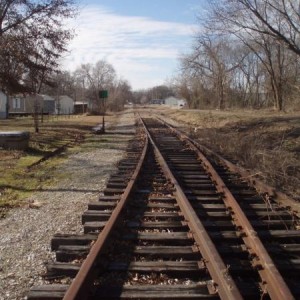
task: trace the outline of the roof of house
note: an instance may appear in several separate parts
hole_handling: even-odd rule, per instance
[[[59,100],[70,100],[74,101],[72,98],[66,95],[60,95],[59,98]]]
[[[88,105],[88,102],[86,101],[76,101],[75,100],[74,105]]]
[[[51,96],[47,95],[39,95],[43,97],[43,100],[51,101],[55,101],[55,98]]]
[[[177,100],[177,101],[181,100],[185,101],[186,100],[182,98],[178,98],[174,96],[169,96],[171,97],[168,97],[164,100]]]

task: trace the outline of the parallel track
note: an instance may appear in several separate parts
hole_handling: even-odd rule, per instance
[[[141,142],[135,142],[127,159],[120,164],[118,174],[111,177],[104,195],[99,202],[90,204],[89,209],[83,216],[83,221],[85,234],[81,236],[60,235],[53,238],[52,247],[57,253],[57,262],[48,265],[48,278],[54,280],[69,277],[75,277],[70,285],[57,284],[32,288],[27,299],[119,299],[196,299],[292,299],[300,298],[299,280],[300,231],[296,230],[299,220],[287,210],[259,195],[255,190],[226,168],[209,161],[188,140],[157,120],[148,118],[143,120],[148,130],[150,143],[146,142],[142,155]],[[91,247],[89,257],[85,258]]]

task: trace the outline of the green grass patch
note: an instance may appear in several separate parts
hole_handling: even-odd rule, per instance
[[[13,120],[0,120],[0,125],[1,131],[21,130],[30,132],[30,138],[29,149],[25,151],[13,151],[0,149],[0,169],[4,170],[0,179],[0,217],[3,217],[10,208],[16,207],[28,204],[26,200],[34,192],[43,190],[50,186],[71,176],[66,172],[58,171],[58,167],[72,154],[80,152],[85,152],[92,151],[98,148],[111,149],[120,149],[126,146],[126,142],[130,138],[112,134],[96,135],[91,133],[91,128],[95,126],[98,118],[76,117],[65,119],[57,118],[40,123],[40,133],[33,132],[32,123],[32,118],[21,118]],[[65,144],[69,144],[68,150],[57,156],[51,158],[33,167],[30,166]]]
[[[55,156],[48,160],[31,168],[33,164],[38,162],[60,147],[68,144],[76,146],[81,144],[84,140],[85,136],[89,133],[92,126],[88,126],[79,122],[74,122],[57,119],[55,122],[45,122],[40,125],[40,133],[33,132],[32,118],[20,118],[12,120],[0,120],[0,125],[1,131],[30,131],[30,137],[29,148],[25,151],[5,150],[0,148],[0,169],[3,170],[0,179],[0,217],[4,216],[8,209],[26,204],[25,200],[34,192],[42,189],[54,183],[55,181],[64,179],[71,174],[57,173],[57,167],[66,159],[68,155]]]
[[[57,166],[61,165],[69,155],[57,156],[30,169],[27,168],[39,157],[22,157],[14,167],[14,168],[6,170],[4,174],[0,179],[0,217],[4,217],[9,208],[25,205],[28,203],[25,201],[33,192],[40,191],[61,180],[65,179],[71,175],[67,173],[58,172]]]

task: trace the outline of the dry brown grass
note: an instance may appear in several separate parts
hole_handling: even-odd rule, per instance
[[[255,111],[211,111],[189,110],[166,110],[164,109],[159,111],[165,116],[172,118],[185,125],[190,134],[197,139],[204,145],[231,161],[251,170],[252,174],[258,174],[260,178],[268,184],[288,194],[294,198],[300,200],[300,112],[287,114],[275,112],[269,110]]]

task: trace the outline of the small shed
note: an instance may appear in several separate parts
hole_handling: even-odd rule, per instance
[[[66,95],[61,95],[63,96],[59,96],[58,99],[56,99],[55,113],[58,114],[73,114],[74,112],[74,100],[70,97]]]
[[[184,99],[180,99],[172,96],[173,97],[169,97],[165,99],[165,104],[170,106],[177,107],[182,107],[186,105],[186,101]]]
[[[55,98],[51,96],[47,95],[41,95],[41,96],[43,99],[43,113],[50,114],[54,114],[55,112]]]
[[[6,107],[7,105],[7,97],[5,93],[0,90],[0,119],[6,119],[7,117]]]
[[[82,114],[87,113],[89,105],[88,101],[76,101],[74,104],[74,114]]]

